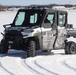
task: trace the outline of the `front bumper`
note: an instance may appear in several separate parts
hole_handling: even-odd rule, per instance
[[[21,46],[21,42],[23,38],[22,34],[18,31],[14,30],[10,30],[12,31],[9,31],[5,34],[4,39],[8,41],[9,47],[12,49],[22,49],[20,48]]]

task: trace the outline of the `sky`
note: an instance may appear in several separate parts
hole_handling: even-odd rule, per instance
[[[76,0],[0,0],[0,4],[5,5],[25,5],[38,4],[42,5],[45,4],[50,4],[54,3],[59,4],[76,4]]]

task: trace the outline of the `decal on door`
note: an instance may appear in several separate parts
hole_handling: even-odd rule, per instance
[[[55,48],[64,48],[65,46],[65,42],[64,42],[66,39],[67,31],[65,29],[61,30],[63,29],[59,30],[58,29],[58,34],[56,43],[55,44]]]
[[[51,31],[47,31],[45,35],[43,35],[43,49],[53,49],[53,46],[56,36],[53,35],[56,34],[56,30],[49,30]],[[43,33],[44,33],[44,32],[43,31]]]

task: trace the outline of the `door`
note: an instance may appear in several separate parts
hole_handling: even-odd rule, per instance
[[[57,24],[55,24],[55,16],[56,16],[55,12],[51,12],[51,13],[50,12],[49,13],[47,13],[47,15],[45,16],[44,22],[43,21],[42,28],[41,29],[42,30],[42,46],[43,48],[42,48],[43,50],[53,49],[53,46],[56,38],[56,28],[55,28],[56,26],[55,25]],[[54,27],[55,26],[55,27]]]
[[[55,49],[63,49],[65,46],[65,40],[67,39],[66,35],[67,36],[66,23],[67,25],[67,13],[65,12],[58,12],[58,25],[57,30],[58,28],[57,39],[55,45]]]

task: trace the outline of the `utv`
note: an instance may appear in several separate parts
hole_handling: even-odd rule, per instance
[[[75,54],[76,52],[76,43],[72,41],[68,41],[67,38],[69,38],[71,36],[76,37],[76,31],[71,24],[67,24],[67,13],[66,11],[54,10],[49,8],[45,8],[31,7],[27,7],[29,8],[21,9],[19,10],[12,24],[4,25],[5,31],[4,29],[3,39],[1,41],[1,46],[0,53],[7,53],[8,51],[8,49],[10,49],[23,50],[27,52],[27,57],[31,57],[35,56],[36,49],[37,50],[47,51],[46,52],[53,50],[51,49],[64,49],[66,54]]]

